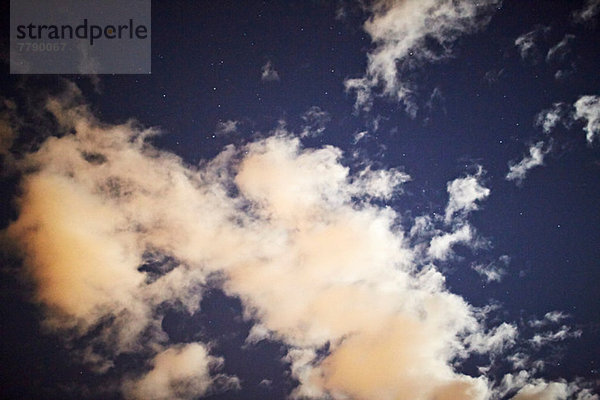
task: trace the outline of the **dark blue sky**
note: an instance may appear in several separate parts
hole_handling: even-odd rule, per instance
[[[347,79],[364,77],[370,55],[382,45],[373,41],[362,25],[376,10],[357,2],[293,0],[289,1],[157,1],[152,3],[152,75],[100,75],[98,83],[85,76],[63,76],[78,85],[93,114],[106,123],[118,124],[133,118],[145,127],[158,127],[163,134],[150,140],[157,148],[174,153],[190,166],[212,159],[231,143],[239,148],[269,136],[283,123],[289,135],[299,137],[305,149],[334,146],[342,150],[341,163],[357,173],[368,159],[374,169],[397,169],[411,176],[401,194],[382,201],[399,215],[396,222],[408,233],[418,216],[428,215],[435,229],[451,232],[457,226],[442,221],[449,199],[447,182],[473,175],[490,193],[467,218],[478,237],[455,245],[447,259],[425,260],[417,268],[432,262],[445,277],[447,288],[475,307],[498,306],[487,316],[489,329],[505,322],[518,328],[520,335],[513,346],[494,358],[488,377],[498,383],[505,374],[519,371],[506,357],[520,353],[545,363],[530,376],[550,381],[562,379],[598,390],[600,379],[600,263],[600,130],[596,124],[594,140],[588,142],[584,128],[590,118],[578,116],[575,104],[582,96],[600,96],[599,15],[579,23],[572,13],[598,1],[506,0],[484,11],[475,28],[457,34],[447,43],[448,55],[437,60],[424,56],[410,68],[395,73],[414,90],[408,100],[418,111],[409,116],[402,101],[382,93],[382,80],[372,87],[373,107],[369,110],[355,108],[355,92],[344,90]],[[45,312],[43,305],[30,301],[36,284],[22,277],[20,256],[4,250],[2,285],[2,397],[13,399],[123,399],[119,382],[128,374],[141,373],[152,354],[125,353],[113,358],[114,367],[99,375],[72,355],[100,332],[93,330],[71,341],[66,333],[46,332],[39,326]],[[171,343],[212,342],[211,354],[225,359],[221,373],[240,378],[242,388],[205,395],[211,399],[284,399],[299,384],[286,357],[291,345],[277,336],[252,345],[244,342],[256,320],[243,318],[244,302],[232,294],[226,296],[218,283],[206,287],[199,311],[191,315],[164,305],[153,311],[162,315],[162,328]],[[8,63],[2,63],[1,95],[17,104],[22,117],[12,153],[18,158],[47,136],[55,122],[39,123],[51,117],[34,111],[48,95],[60,92],[65,84],[60,77],[8,75]],[[2,229],[20,215],[12,199],[21,194],[18,183],[27,172],[6,168],[2,185]],[[518,164],[539,141],[544,143],[543,164],[527,169],[520,179],[507,180],[510,166]],[[558,102],[564,111],[546,132],[537,120]],[[571,333],[536,347],[531,339],[540,332],[560,332],[565,328]],[[476,377],[483,362],[474,355],[455,368]],[[415,52],[439,51],[439,44],[430,36],[415,44]],[[554,325],[534,326],[553,310],[565,315]],[[498,282],[474,271],[474,265],[501,271]],[[537,30],[526,53],[516,43],[520,37]],[[573,35],[554,57],[547,54],[567,35]],[[277,79],[260,79],[267,64],[277,72]],[[219,132],[228,121],[236,127],[232,132]],[[599,125],[600,105],[597,101],[595,123]],[[425,242],[415,237],[411,247]],[[502,394],[509,399],[518,389]]]

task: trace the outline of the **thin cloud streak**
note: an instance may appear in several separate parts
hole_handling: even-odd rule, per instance
[[[356,96],[355,109],[369,111],[376,96],[388,97],[404,104],[405,110],[412,117],[416,116],[417,106],[414,97],[416,84],[407,77],[407,72],[412,71],[427,63],[437,62],[451,56],[454,42],[461,36],[477,30],[487,25],[490,14],[499,1],[491,0],[476,2],[467,1],[407,0],[378,0],[370,7],[371,17],[364,23],[364,29],[370,36],[375,48],[367,54],[367,69],[363,77],[346,79],[345,84],[346,90]],[[439,45],[437,50],[429,47],[426,40],[433,40]]]

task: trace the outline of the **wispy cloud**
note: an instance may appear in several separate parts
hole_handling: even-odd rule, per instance
[[[466,244],[470,243],[474,235],[470,225],[464,225],[451,232],[442,234],[432,238],[428,249],[428,255],[434,260],[447,260],[452,254],[452,247],[457,244]]]
[[[355,145],[361,141],[369,136],[369,132],[365,130],[366,131],[361,131],[354,134],[353,139],[353,144],[355,144]]]
[[[570,106],[564,103],[558,103],[554,103],[552,107],[548,109],[542,111],[536,115],[535,121],[535,125],[543,129],[544,133],[548,134],[560,123],[568,127],[568,122],[570,118],[569,114],[570,110],[569,111]]]
[[[600,136],[600,96],[592,95],[583,95],[572,105],[568,105],[564,103],[555,103],[551,108],[541,111],[536,117],[535,122],[537,126],[542,127],[543,131],[548,134],[560,123],[567,128],[571,128],[575,120],[582,120],[585,124],[583,129],[586,133],[586,140],[591,145],[599,134]]]
[[[541,54],[539,50],[538,45],[539,40],[543,38],[550,31],[550,27],[538,25],[533,30],[523,34],[516,39],[514,43],[519,50],[522,59],[531,61],[536,63],[541,58]]]
[[[530,341],[536,347],[540,347],[552,342],[562,341],[567,340],[565,339],[580,337],[582,333],[579,329],[574,331],[569,327],[563,324],[558,331],[550,331],[542,333],[536,334],[534,336]]]
[[[458,178],[447,184],[447,191],[449,195],[449,201],[445,211],[445,219],[446,223],[450,223],[455,217],[463,218],[470,212],[478,209],[477,202],[482,200],[489,196],[490,190],[482,185],[481,181],[483,173],[481,166],[478,166],[478,172],[473,175],[468,175],[463,178]]]
[[[321,135],[325,130],[327,124],[331,121],[331,117],[329,113],[323,110],[317,106],[312,106],[301,117],[304,123],[302,130],[300,134],[301,137],[313,137]]]
[[[576,64],[571,62],[570,66],[567,67],[563,69],[558,69],[560,70],[556,71],[554,75],[555,79],[560,81],[565,80],[569,78],[574,75],[577,70]]]
[[[596,137],[600,135],[600,96],[595,96],[587,95],[579,98],[574,104],[575,110],[575,118],[587,121],[584,129],[586,133],[586,138],[588,143],[592,144]]]
[[[453,180],[447,183],[447,190],[449,197],[444,216],[436,213],[416,217],[413,224],[408,233],[409,237],[416,243],[415,247],[419,255],[418,260],[423,264],[440,261],[445,262],[454,258],[453,248],[459,244],[473,249],[486,247],[489,243],[478,235],[476,230],[468,221],[469,214],[479,208],[479,202],[487,198],[491,191],[481,183],[484,172],[482,166],[477,166],[477,172]]]
[[[546,62],[557,62],[564,61],[566,57],[571,51],[572,42],[574,41],[575,35],[570,34],[566,34],[561,41],[549,49],[546,58]]]
[[[485,278],[486,282],[501,282],[502,278],[506,273],[504,269],[498,266],[494,263],[489,263],[487,264],[476,264],[472,265],[472,269],[480,275]]]
[[[261,80],[264,82],[268,82],[279,81],[280,79],[278,72],[274,69],[274,68],[271,61],[270,60],[266,62],[266,64],[262,66],[261,71]]]
[[[574,12],[573,13],[573,17],[576,22],[583,23],[589,23],[594,20],[594,19],[600,12],[600,0],[587,0],[583,8]]]
[[[368,55],[367,71],[363,77],[345,80],[346,89],[356,95],[355,109],[370,110],[375,96],[389,97],[403,103],[408,114],[412,116],[416,115],[417,107],[414,100],[415,83],[407,75],[425,63],[436,62],[451,56],[454,42],[461,36],[481,28],[488,23],[490,14],[499,1],[491,0],[476,2],[462,0],[458,1],[411,0],[397,1],[378,0],[370,8],[371,16],[364,24],[365,31],[370,35],[375,47]],[[428,45],[430,41],[436,42],[435,46]]]
[[[226,121],[222,121],[218,122],[216,127],[215,134],[218,135],[223,136],[232,134],[236,132],[241,122],[233,120],[228,120]]]
[[[570,316],[561,311],[552,311],[545,314],[543,319],[539,320],[539,319],[530,320],[528,324],[533,327],[541,327],[545,326],[549,324],[556,324],[561,322]]]
[[[525,178],[528,172],[533,168],[543,165],[545,155],[548,154],[551,149],[551,145],[546,146],[545,142],[541,141],[529,147],[529,155],[524,157],[522,160],[517,163],[513,162],[509,163],[509,171],[506,176],[506,179],[510,181],[516,181],[517,184],[521,183]]]
[[[561,381],[555,382],[549,382],[540,378],[533,378],[531,373],[525,370],[520,370],[519,372],[506,374],[503,378],[498,391],[503,398],[507,396],[512,400],[565,400],[569,399],[580,400],[598,400],[598,396],[594,394],[581,381],[577,380],[570,382]]]

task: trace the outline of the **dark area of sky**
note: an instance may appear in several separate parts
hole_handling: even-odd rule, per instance
[[[191,164],[211,158],[229,143],[244,143],[275,128],[280,120],[285,120],[290,131],[301,131],[303,112],[316,105],[332,116],[322,136],[305,139],[305,146],[335,145],[349,154],[357,150],[383,167],[401,168],[413,178],[390,206],[403,215],[408,226],[414,216],[435,212],[443,215],[447,200],[446,183],[482,165],[486,172],[484,181],[492,194],[470,218],[473,225],[492,244],[484,250],[457,249],[458,258],[440,266],[450,288],[477,307],[496,302],[502,306],[497,318],[516,323],[527,333],[526,321],[556,309],[572,316],[568,323],[582,330],[581,338],[561,343],[539,355],[549,361],[545,376],[599,380],[600,356],[600,211],[600,145],[586,143],[581,121],[568,128],[556,127],[555,150],[546,157],[545,166],[532,170],[520,187],[505,179],[509,160],[520,160],[531,144],[546,136],[534,122],[536,114],[557,102],[573,103],[583,94],[600,94],[600,51],[598,27],[573,24],[568,15],[584,2],[505,0],[482,32],[461,37],[455,44],[453,57],[438,63],[425,65],[415,72],[419,112],[411,119],[395,101],[378,97],[371,113],[353,113],[354,96],[344,91],[344,79],[363,75],[366,65],[366,52],[374,46],[361,26],[367,16],[354,2],[345,5],[346,17],[336,18],[340,2],[308,0],[274,1],[155,1],[152,5],[152,75],[102,76],[96,88],[87,77],[68,76],[81,87],[96,114],[108,122],[122,122],[133,117],[146,126],[158,126],[165,133],[154,140],[157,146],[173,151]],[[28,302],[29,287],[11,274],[3,273],[1,281],[1,397],[8,399],[76,399],[86,387],[100,386],[107,380],[74,363],[58,337],[45,334],[39,324],[42,311]],[[242,392],[210,395],[208,399],[283,399],[295,384],[282,360],[286,346],[265,340],[254,346],[242,346],[252,324],[242,319],[240,302],[214,289],[202,301],[201,311],[191,318],[168,311],[162,324],[172,342],[188,342],[199,338],[216,343],[214,352],[226,358],[224,372],[238,376],[245,384]],[[552,27],[539,46],[543,54],[568,33],[576,36],[567,65],[522,60],[514,44],[516,38],[539,24]],[[1,95],[25,102],[25,93],[39,89],[37,96],[58,86],[55,76],[11,76],[3,62],[0,83]],[[476,260],[496,260],[504,254],[511,258],[503,281],[487,283],[469,267]],[[16,215],[10,200],[16,191],[15,180],[5,180],[0,187],[2,228]],[[116,380],[122,371],[139,368],[139,359],[123,355],[107,378]],[[233,136],[215,135],[218,122],[240,120],[239,131]],[[279,74],[279,81],[261,82],[261,69],[269,60]],[[570,67],[575,65],[572,75],[560,81],[553,77],[558,69]],[[353,136],[364,129],[373,133],[355,146]],[[4,4],[2,16],[4,41],[8,34],[8,13]],[[112,393],[92,398],[119,399],[119,395]],[[371,123],[376,117],[380,123],[376,133]],[[429,102],[436,87],[441,96]],[[259,383],[265,379],[273,381],[270,387]]]

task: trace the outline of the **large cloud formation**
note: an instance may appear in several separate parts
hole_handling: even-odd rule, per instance
[[[356,92],[356,109],[370,110],[375,95],[390,97],[404,103],[407,113],[414,116],[417,110],[414,98],[414,83],[406,76],[424,63],[435,62],[451,56],[453,43],[462,35],[479,29],[487,24],[493,8],[499,4],[499,0],[471,1],[467,0],[376,0],[370,7],[371,17],[364,23],[364,29],[370,35],[375,47],[368,54],[367,70],[363,77],[345,80],[346,90]]]
[[[242,146],[228,146],[216,157],[197,166],[188,165],[176,155],[154,148],[147,139],[156,133],[131,123],[110,126],[97,120],[80,100],[75,87],[67,95],[46,104],[63,133],[49,138],[39,148],[18,162],[23,175],[18,218],[3,232],[20,250],[26,274],[35,286],[35,301],[45,309],[47,328],[70,339],[85,339],[89,347],[78,353],[100,373],[110,370],[118,354],[143,353],[149,358],[145,374],[122,377],[122,393],[130,399],[189,399],[219,390],[236,389],[239,379],[218,372],[225,361],[213,354],[206,343],[173,344],[160,326],[165,304],[192,313],[198,310],[203,290],[214,285],[242,300],[245,316],[254,325],[247,340],[248,345],[267,338],[285,343],[292,375],[299,383],[292,396],[296,398],[444,400],[481,400],[497,397],[499,383],[488,377],[465,375],[456,367],[472,354],[494,354],[513,345],[518,335],[516,326],[507,323],[488,328],[485,314],[445,288],[444,277],[432,262],[446,257],[456,242],[471,243],[477,236],[465,219],[491,191],[481,184],[481,171],[448,183],[449,201],[441,229],[411,228],[410,241],[397,212],[377,201],[398,195],[409,176],[396,169],[377,170],[369,165],[354,174],[342,162],[342,152],[335,147],[303,148],[299,139],[282,130]],[[521,390],[514,399],[545,399],[549,389],[530,389],[532,379],[501,387],[507,394]],[[566,398],[552,388],[556,399]],[[436,224],[423,216],[423,224]]]

